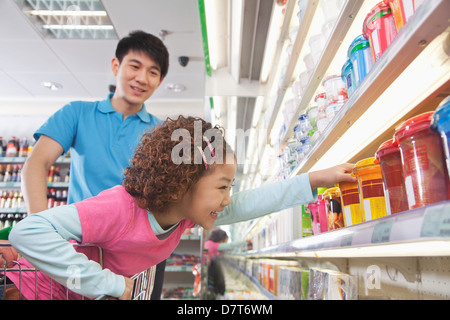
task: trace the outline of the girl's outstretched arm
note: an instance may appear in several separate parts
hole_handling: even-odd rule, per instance
[[[219,215],[217,220],[214,226],[224,225],[254,219],[268,214],[314,201],[317,195],[317,187],[330,187],[339,182],[344,181],[357,181],[351,174],[354,164],[342,164],[337,166],[322,170],[302,174],[285,180],[272,183],[253,189],[243,191],[233,194],[231,198],[231,204],[226,207]]]

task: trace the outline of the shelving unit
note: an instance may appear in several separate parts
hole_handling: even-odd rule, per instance
[[[164,277],[163,290],[163,297],[165,291],[184,287],[186,292],[193,292],[195,278],[193,274],[193,266],[189,265],[170,265],[166,264]],[[200,264],[201,252],[202,236],[194,234],[186,234],[182,236],[179,244],[173,252],[175,254],[185,254],[192,255],[198,258]],[[196,298],[190,295],[180,299],[194,299]]]
[[[333,119],[305,157],[292,172],[291,176],[325,168],[345,162],[355,162],[374,155],[381,143],[392,138],[395,128],[408,118],[427,111],[434,111],[441,100],[450,94],[450,25],[449,20],[450,2],[441,0],[430,0],[423,3],[393,41],[383,55]],[[358,276],[360,299],[450,299],[450,200],[356,225],[244,253],[236,253],[227,257],[232,261],[274,259],[295,261],[302,267],[324,267]],[[269,101],[276,90],[276,98],[273,104],[266,103],[259,125],[269,128],[267,144],[258,145],[253,159],[263,159],[270,150],[275,155],[292,137],[297,119],[310,105],[326,76],[341,73],[340,69],[346,60],[347,49],[352,40],[361,33],[363,19],[370,8],[378,2],[350,0],[346,1],[320,57],[313,71],[292,119],[283,136],[275,135],[279,130],[276,123],[288,94],[288,90],[299,71],[298,63],[305,54],[306,40],[314,23],[319,1],[310,0],[307,5],[304,18],[292,46],[292,52],[283,81],[275,88],[281,72],[274,70],[269,81],[271,91],[266,93],[265,100]],[[259,161],[254,172],[255,178],[245,188],[253,188],[275,179],[278,164],[274,160],[268,174],[261,182],[257,179],[264,162]],[[238,225],[240,236],[245,237],[264,225],[263,218]],[[380,286],[370,286],[372,270],[376,270]],[[290,20],[286,20],[283,25],[281,39],[285,40]],[[409,78],[417,79],[415,84],[409,87],[402,84]],[[293,10],[295,5],[288,1],[287,10]],[[277,42],[280,49],[285,47],[285,41]],[[367,119],[374,119],[367,126]],[[286,15],[286,19],[291,19],[292,15]]]
[[[23,203],[18,207],[8,208],[0,208],[0,217],[6,220],[12,214],[16,222],[22,219],[27,216],[27,211]],[[21,185],[21,181],[0,181],[0,191],[11,191],[11,190],[20,192]],[[0,157],[0,164],[5,165],[11,164],[15,165],[24,164],[28,157]],[[70,169],[70,157],[65,156],[61,156],[55,161],[54,166],[61,166],[63,170],[61,174],[67,173]],[[48,182],[46,186],[50,189],[55,189],[59,190],[68,189],[70,183],[66,182]],[[64,175],[60,178],[64,179]],[[0,225],[4,225],[1,222]]]

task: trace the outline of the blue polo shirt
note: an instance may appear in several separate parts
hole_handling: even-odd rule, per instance
[[[128,165],[141,136],[145,131],[153,129],[161,120],[147,112],[144,105],[139,113],[128,116],[124,121],[122,114],[115,111],[112,106],[110,101],[112,94],[111,92],[105,100],[92,102],[84,101],[74,101],[64,106],[49,118],[33,135],[36,141],[41,135],[45,135],[57,141],[63,148],[65,153],[71,150],[71,164],[68,197],[68,203],[73,203],[96,195],[102,191],[117,185],[121,184],[124,170]]]

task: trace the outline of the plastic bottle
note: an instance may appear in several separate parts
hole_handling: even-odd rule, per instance
[[[6,157],[17,157],[18,153],[18,147],[17,142],[15,137],[13,136],[8,142],[6,150]]]
[[[317,206],[317,210],[319,219],[318,224],[318,231],[320,231],[320,233],[329,231],[328,230],[327,225],[327,213],[326,206],[325,202],[323,198],[323,192],[328,188],[318,188],[317,190],[318,194],[318,198],[316,202]]]
[[[29,145],[28,140],[25,136],[20,142],[20,144],[18,156],[21,157],[27,157],[28,155],[28,151]]]
[[[7,164],[5,172],[3,181],[6,182],[10,182],[12,179],[13,171],[12,166],[11,164]]]

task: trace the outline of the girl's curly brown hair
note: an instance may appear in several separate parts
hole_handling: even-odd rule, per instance
[[[188,190],[194,186],[201,177],[212,171],[217,164],[225,163],[230,155],[235,162],[234,153],[224,139],[223,130],[217,127],[213,128],[211,124],[200,118],[180,116],[176,119],[168,118],[159,126],[152,131],[143,134],[131,160],[130,165],[126,168],[122,184],[129,194],[138,199],[138,205],[153,212],[163,212],[175,203],[181,200]],[[212,161],[207,143],[203,140],[203,136],[210,137],[211,144],[215,146],[215,157]],[[201,145],[208,162],[206,166],[197,147]],[[222,150],[217,150],[218,146]]]

